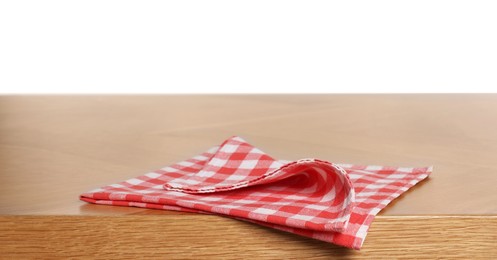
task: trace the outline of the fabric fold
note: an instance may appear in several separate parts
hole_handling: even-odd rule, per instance
[[[297,228],[306,227],[313,230],[338,231],[343,231],[348,222],[355,197],[353,187],[345,171],[340,167],[328,162],[314,159],[304,159],[287,163],[281,163],[249,144],[239,137],[235,136],[225,141],[207,162],[200,171],[184,175],[169,182],[164,185],[166,190],[195,194],[214,193],[232,191],[228,196],[241,196],[255,199],[242,201],[243,205],[238,208],[242,217],[261,219],[274,224],[284,224]],[[279,198],[261,203],[260,193],[267,194],[272,197],[277,194]],[[301,208],[285,207],[281,206],[299,204],[307,213],[303,214]],[[323,212],[313,212],[315,208],[323,208]],[[227,203],[236,203],[225,198],[222,200]]]
[[[277,160],[238,137],[234,136],[199,156],[117,184],[110,185],[82,194],[80,199],[90,203],[151,208],[220,214],[356,249],[360,249],[374,216],[393,199],[424,178],[431,172],[431,167],[417,168],[408,168],[336,164],[313,158],[294,161]]]

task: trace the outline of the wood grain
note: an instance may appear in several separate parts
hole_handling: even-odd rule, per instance
[[[246,259],[251,258],[294,259],[312,258],[317,259],[369,259],[402,258],[449,258],[478,259],[497,255],[497,217],[432,217],[428,216],[406,217],[389,217],[381,216],[376,219],[361,251],[353,251],[326,243],[282,232],[235,220],[213,216],[201,216],[193,214],[181,214],[166,218],[157,216],[0,216],[0,252],[6,257],[39,258],[87,258],[156,259]]]
[[[489,257],[495,255],[497,203],[497,95],[207,95],[103,96],[0,96],[0,225],[2,241],[0,256],[18,254],[23,258],[41,256],[132,256],[134,250],[171,258],[258,256],[269,258],[339,256],[345,258],[415,257],[426,253],[434,257]],[[118,182],[196,155],[232,135],[239,135],[276,158],[290,160],[311,157],[342,163],[406,166],[434,166],[433,174],[385,208],[374,222],[361,253],[323,243],[225,218],[137,208],[92,205],[78,201],[79,194],[97,187]],[[133,235],[125,239],[125,233]]]

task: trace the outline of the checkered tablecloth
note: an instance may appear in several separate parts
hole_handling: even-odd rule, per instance
[[[290,162],[275,159],[240,138],[235,136],[199,155],[192,158],[129,180],[83,193],[80,198],[84,201],[99,204],[219,214],[256,223],[281,230],[355,249],[360,249],[375,215],[390,202],[431,173],[431,167],[417,168],[373,166],[361,166],[349,164],[336,164],[316,159],[304,159]]]

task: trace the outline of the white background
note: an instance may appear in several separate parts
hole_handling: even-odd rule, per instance
[[[133,93],[181,93],[314,92],[495,92],[497,88],[497,5],[495,1],[331,1],[211,0],[191,1],[187,0],[175,1],[18,1],[0,1],[0,93],[106,93],[110,92]]]

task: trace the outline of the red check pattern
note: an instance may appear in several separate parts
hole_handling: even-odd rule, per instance
[[[238,137],[232,137],[221,144],[198,156],[120,183],[110,185],[82,194],[81,200],[92,203],[101,204],[220,214],[260,224],[266,226],[360,250],[366,236],[368,229],[376,214],[394,199],[431,173],[431,167],[419,168],[409,168],[336,164],[316,159],[306,159],[290,162],[276,160]]]

